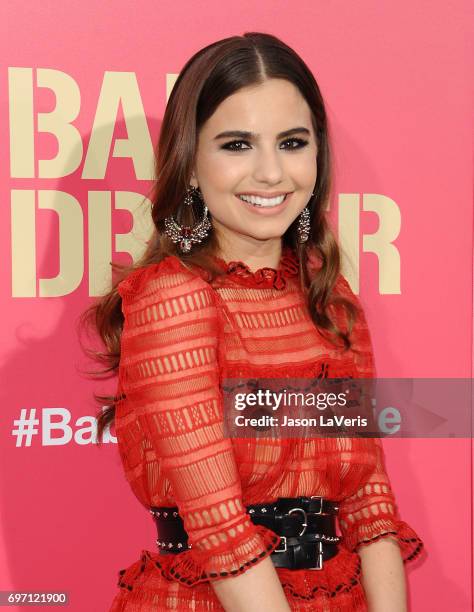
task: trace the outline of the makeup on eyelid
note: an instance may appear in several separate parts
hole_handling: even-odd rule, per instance
[[[249,144],[249,141],[243,140],[234,140],[223,144],[220,148],[224,150],[235,152],[246,150],[250,150],[247,148],[231,148],[232,144],[234,146],[238,144]],[[309,141],[303,139],[297,138],[291,138],[283,141],[284,143],[291,142],[295,142],[299,146],[293,146],[287,147],[283,150],[294,151],[299,150],[303,148],[309,144]]]

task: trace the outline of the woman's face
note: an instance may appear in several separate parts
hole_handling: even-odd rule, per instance
[[[282,79],[269,79],[262,84],[246,87],[225,99],[202,127],[199,134],[194,171],[190,183],[199,187],[211,215],[211,221],[222,251],[230,254],[269,253],[281,245],[281,237],[307,204],[315,187],[317,174],[317,145],[309,107],[299,90],[290,82]]]

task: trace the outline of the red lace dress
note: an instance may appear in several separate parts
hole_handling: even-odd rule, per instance
[[[172,256],[131,273],[119,286],[124,316],[118,389],[126,396],[117,403],[115,424],[119,450],[127,480],[142,506],[178,506],[192,548],[176,555],[161,555],[153,542],[152,550],[142,550],[139,560],[119,573],[119,589],[110,611],[144,612],[166,610],[223,611],[209,581],[228,579],[246,571],[278,548],[279,538],[271,529],[253,524],[244,505],[274,501],[281,497],[320,495],[339,502],[340,552],[317,570],[276,569],[292,610],[319,612],[367,611],[358,547],[388,535],[396,536],[405,562],[418,556],[424,544],[410,526],[400,519],[385,467],[383,448],[379,438],[254,439],[224,437],[221,378],[336,377],[373,377],[374,367],[369,334],[361,306],[341,274],[334,290],[352,299],[361,312],[352,334],[353,350],[343,353],[319,333],[310,317],[300,285],[296,255],[285,246],[278,269],[263,268],[253,273],[244,263],[218,261],[228,273],[209,283],[203,270],[192,271]],[[343,326],[340,309],[333,307],[338,322]]]

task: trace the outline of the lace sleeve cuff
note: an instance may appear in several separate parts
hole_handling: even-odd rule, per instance
[[[203,550],[196,547],[178,554],[162,557],[167,560],[161,564],[161,572],[167,579],[177,581],[188,586],[193,586],[202,582],[211,582],[238,575],[243,573],[269,555],[278,547],[281,538],[271,530],[262,525],[253,525],[242,535],[236,536],[232,543],[228,542],[214,550]]]
[[[411,561],[419,556],[424,546],[422,541],[417,534],[406,522],[388,517],[386,517],[369,522],[358,523],[347,527],[345,531],[343,540],[347,548],[353,552],[357,550],[362,546],[367,546],[381,538],[390,536],[395,538],[399,545],[404,563]]]

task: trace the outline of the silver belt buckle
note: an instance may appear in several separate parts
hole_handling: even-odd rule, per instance
[[[317,563],[316,567],[309,568],[307,569],[314,570],[322,570],[323,568],[323,546],[322,541],[318,541],[317,544],[317,550],[318,548],[317,555]]]
[[[310,568],[308,569],[315,570],[323,570],[323,544],[320,539],[317,543],[317,563],[316,567]],[[313,514],[320,515],[324,514],[323,511],[323,496],[310,496],[310,499],[320,499],[320,505],[319,510],[312,513]]]
[[[293,508],[288,511],[288,515],[294,512],[301,512],[303,515],[302,531],[297,535],[300,536],[304,534],[308,525],[307,520],[307,514],[303,509],[299,508]],[[276,553],[283,552],[287,552],[287,543],[286,536],[280,536],[281,540],[280,545],[282,541],[284,544],[284,548],[278,548],[272,551]]]
[[[279,544],[280,546],[282,541],[284,544],[284,548],[278,548],[273,551],[275,553],[286,552],[287,550],[286,536],[280,536],[280,544]]]
[[[317,552],[316,567],[307,568],[310,570],[323,570],[323,545],[321,540],[316,543],[317,548]],[[280,544],[283,542],[283,548],[278,548],[273,551],[274,553],[283,552],[287,552],[287,547],[286,536],[280,536],[281,539]]]
[[[299,536],[303,535],[305,532],[308,525],[307,522],[307,515],[306,511],[301,508],[293,508],[287,512],[289,515],[294,512],[301,512],[303,515],[303,524],[302,522],[303,530],[297,535]]]
[[[319,499],[320,501],[320,506],[319,511],[315,512],[312,512],[312,514],[314,514],[318,515],[323,514],[322,509],[323,511],[323,497],[321,496],[310,496],[310,499]]]

